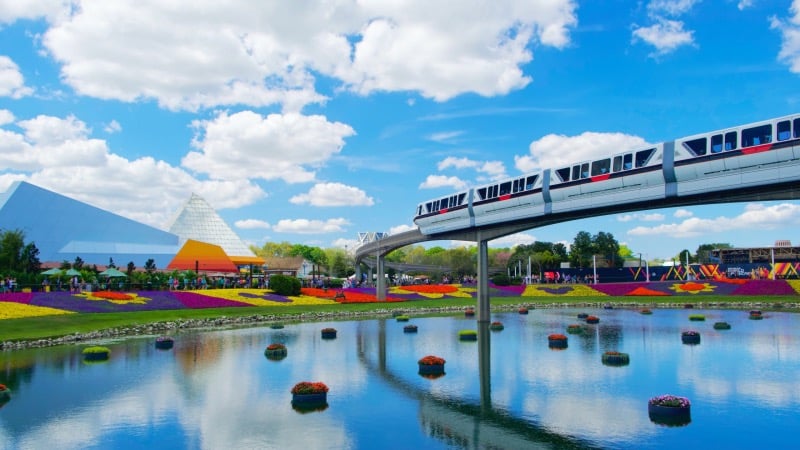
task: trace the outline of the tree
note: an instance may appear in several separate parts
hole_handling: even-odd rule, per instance
[[[116,265],[115,265],[112,257],[110,257],[109,260],[108,268],[116,268]]]
[[[79,256],[77,257],[76,257],[72,265],[72,268],[79,271],[83,268],[84,262]]]
[[[711,250],[720,249],[725,249],[732,248],[731,244],[725,243],[712,243],[710,244],[701,244],[698,248],[696,254],[696,262],[703,263],[707,263],[711,262],[710,258]]]
[[[470,251],[465,247],[457,247],[459,248],[450,249],[447,253],[447,264],[451,269],[453,274],[458,276],[458,278],[476,273],[476,261],[470,253]]]
[[[571,245],[569,258],[572,265],[579,268],[586,267],[591,265],[591,255],[596,253],[594,244],[593,244],[591,235],[585,231],[580,231],[573,240],[573,244]]]
[[[593,243],[597,253],[603,256],[610,263],[610,267],[622,267],[623,260],[619,256],[619,252],[620,248],[618,243],[612,234],[601,231],[596,234],[593,238]]]
[[[18,229],[16,230],[3,232],[0,236],[0,268],[10,271],[20,271],[21,267],[21,254],[24,247],[24,232]]]
[[[261,248],[256,248],[252,245],[251,248],[257,256],[266,258],[273,257],[282,257],[297,256],[291,254],[293,245],[286,241],[280,243],[270,242],[265,243]]]
[[[154,259],[150,258],[151,259],[146,260],[144,267],[146,272],[149,274],[151,274],[157,270],[156,263],[155,265]]]
[[[38,274],[41,269],[41,263],[39,259],[39,250],[32,241],[24,247],[21,254],[22,271],[26,273]]]
[[[133,262],[131,260],[127,265],[127,275],[130,276],[133,274],[136,268]]]

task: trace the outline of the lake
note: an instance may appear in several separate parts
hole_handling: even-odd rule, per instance
[[[751,320],[746,310],[654,309],[652,315],[642,315],[638,310],[557,308],[493,314],[492,320],[504,323],[503,331],[491,331],[463,315],[414,317],[407,322],[385,319],[286,324],[282,330],[265,327],[181,332],[173,335],[174,347],[168,350],[155,349],[153,336],[0,353],[0,382],[11,388],[11,398],[0,407],[0,449],[253,448],[311,449],[596,448],[642,449],[707,448],[795,448],[800,402],[800,314],[764,311],[763,320]],[[670,427],[648,417],[648,399],[663,394],[681,395],[692,401],[690,422]],[[308,411],[293,408],[291,389],[299,381],[322,381],[330,388],[326,407]],[[434,379],[419,376],[417,361],[428,354],[445,358],[445,375]],[[80,351],[92,343],[110,348],[109,360],[86,363]],[[607,350],[627,353],[631,362],[622,366],[607,366],[600,360]],[[285,343],[289,356],[279,361],[266,359],[264,349],[272,342]],[[569,340],[566,349],[549,348],[548,334],[565,333]],[[682,331],[697,330],[702,338],[697,346],[682,343]],[[478,330],[478,342],[459,341],[459,330]],[[576,316],[581,312],[596,315],[601,322],[591,326]],[[336,327],[336,339],[321,339],[321,328]],[[566,334],[569,324],[581,324],[582,334]],[[714,330],[713,323],[727,321],[731,330]],[[418,333],[404,333],[407,324],[417,325]],[[693,314],[705,315],[705,321],[689,321]]]

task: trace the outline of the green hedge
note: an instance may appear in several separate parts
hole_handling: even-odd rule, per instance
[[[269,287],[275,294],[286,296],[293,296],[300,295],[301,291],[301,284],[300,280],[292,276],[278,275],[272,275],[269,280]]]

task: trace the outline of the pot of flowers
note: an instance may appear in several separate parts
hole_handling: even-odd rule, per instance
[[[615,366],[624,366],[629,364],[629,354],[616,351],[607,351],[602,355],[601,360],[604,365]]]
[[[682,426],[691,422],[691,405],[688,398],[671,395],[662,395],[651,398],[648,402],[648,414],[651,421],[655,423],[670,426]]]
[[[472,317],[475,315],[475,311],[473,308],[469,308],[464,311],[464,315],[467,317]]]
[[[580,319],[584,319],[584,320],[589,317],[589,314],[587,313],[579,313],[578,315],[577,313],[577,318]]]
[[[527,315],[529,312],[528,308],[522,307],[521,306],[518,310],[518,313],[522,315]]]
[[[309,408],[313,409],[322,405],[327,405],[327,394],[329,390],[328,386],[321,382],[312,382],[305,381],[297,383],[291,390],[292,396],[292,405],[301,408]]]
[[[721,322],[715,322],[713,326],[714,329],[719,330],[727,330],[731,329],[731,325],[728,323],[723,321]]]
[[[653,313],[651,309],[645,308],[641,310],[640,309],[640,314],[645,315],[652,315]]]
[[[407,325],[405,325],[403,329],[404,333],[417,333],[418,329],[419,328],[415,325],[411,324]]]
[[[581,334],[583,331],[583,327],[579,324],[571,324],[567,326],[567,332],[570,334]]]
[[[437,356],[432,355],[428,355],[418,360],[418,373],[424,376],[435,375],[440,376],[444,374],[444,365],[446,361],[442,358]]]
[[[400,316],[396,316],[396,321],[399,322],[408,322],[410,319],[411,318],[407,315],[398,315]]]
[[[681,337],[683,344],[694,345],[699,344],[701,340],[701,337],[699,332],[692,330],[682,332]]]
[[[595,324],[599,323],[599,319],[597,316],[589,315],[585,320],[587,324]]]
[[[98,346],[86,347],[88,348],[83,349],[82,353],[85,361],[103,361],[108,360],[110,355],[110,350],[106,347]]]
[[[167,350],[173,348],[174,344],[174,340],[170,337],[166,336],[158,336],[155,341],[155,348],[162,350]]]
[[[702,314],[692,314],[690,315],[689,316],[689,320],[692,321],[705,321],[705,316]]]
[[[557,349],[564,349],[568,347],[568,339],[566,335],[557,333],[555,334],[550,334],[548,337],[548,343],[550,348]]]
[[[475,330],[461,330],[458,332],[459,340],[464,341],[477,341],[477,331]]]
[[[4,384],[0,384],[0,403],[4,403],[10,400],[10,389]]]
[[[266,348],[264,353],[267,359],[274,360],[282,360],[288,355],[288,351],[285,345],[281,343],[270,343]]]
[[[750,311],[749,312],[749,319],[754,320],[761,320],[763,319],[763,315],[761,311],[759,310],[752,310]]]
[[[497,321],[493,321],[495,322],[491,322],[489,326],[489,329],[493,331],[501,331],[504,329],[504,325],[501,322]]]
[[[334,328],[323,328],[321,331],[321,335],[322,339],[335,339],[337,336],[337,330]]]
[[[284,324],[277,322],[279,323],[272,323],[270,326],[271,329],[282,329],[284,328]]]

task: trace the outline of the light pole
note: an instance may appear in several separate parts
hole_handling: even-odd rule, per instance
[[[649,265],[645,257],[646,282],[650,283]],[[639,266],[640,270],[641,269],[641,265],[643,253],[638,253],[640,257]]]

